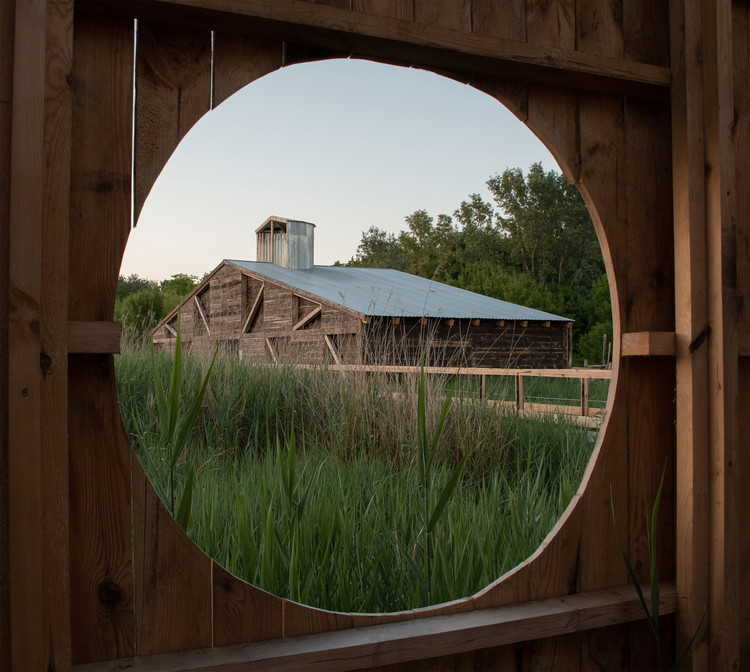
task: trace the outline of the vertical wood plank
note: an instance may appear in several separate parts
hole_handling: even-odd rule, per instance
[[[413,0],[352,0],[352,10],[374,15],[407,20],[414,20],[414,9]]]
[[[529,43],[571,50],[575,49],[576,32],[575,27],[575,3],[568,0],[526,0],[526,17],[527,21],[526,34]]]
[[[414,0],[414,21],[422,23],[469,32],[471,31],[471,0]]]
[[[80,663],[134,654],[131,542],[130,449],[120,419],[115,384],[113,358],[108,355],[71,355],[69,362],[69,396],[71,512],[71,588],[76,597],[71,606],[73,662]],[[133,20],[92,16],[76,12],[73,73],[74,102],[70,213],[70,290],[67,310],[71,320],[112,320],[118,273],[130,223]]]
[[[624,38],[624,58],[640,62],[666,67],[670,65],[669,0],[628,0],[622,3],[622,15]]]
[[[586,531],[581,540],[580,590],[594,590],[627,582],[626,573],[617,552],[617,536],[626,543],[628,524],[628,456],[627,393],[628,371],[619,358],[619,344],[616,340],[612,384],[617,387],[611,395],[607,418],[601,430],[603,435],[589,465],[589,474],[584,477],[585,488],[582,492],[582,529]],[[607,99],[595,96],[581,96],[579,102],[581,173],[581,191],[588,205],[599,234],[612,294],[614,333],[620,334],[627,293],[629,259],[625,256],[626,224],[623,207],[623,177],[620,173],[619,160],[625,146],[623,132],[623,102],[614,97]],[[612,505],[617,515],[617,530],[612,519]],[[613,648],[622,647],[622,642],[617,640],[610,643]]]
[[[737,411],[738,379],[736,257],[736,210],[733,149],[731,142],[731,130],[734,124],[733,83],[727,73],[732,72],[732,2],[701,3],[704,104],[704,145],[706,173],[706,230],[708,321],[713,332],[706,342],[708,350],[709,390],[710,527],[711,541],[709,560],[709,647],[711,664],[723,669],[736,669],[739,665],[739,643],[738,602],[739,576],[738,536],[739,532],[737,467],[738,463]]]
[[[10,584],[9,552],[8,447],[8,331],[9,247],[10,189],[10,158],[11,136],[15,2],[2,2],[0,6],[0,669],[11,669]]]
[[[733,5],[733,34],[734,105],[736,112],[733,138],[735,145],[735,174],[737,198],[737,262],[738,336],[750,335],[750,92],[750,7],[746,2]],[[747,572],[740,572],[739,598],[740,667],[747,667],[750,663],[750,577]],[[739,438],[750,436],[750,414],[746,412],[750,405],[750,356],[739,357],[737,414]],[[743,559],[750,557],[750,526],[740,525],[739,556]],[[750,482],[750,460],[746,454],[740,458],[738,482],[743,483]],[[750,511],[750,492],[748,488],[739,488],[738,511]]]
[[[67,214],[70,156],[70,92],[68,79],[72,57],[73,6],[71,2],[22,2],[15,6],[14,67],[11,140],[8,285],[9,289],[8,330],[9,363],[8,370],[8,469],[11,668],[16,669],[67,668],[70,662],[68,492],[66,396],[66,342],[57,329],[66,321],[67,263]]]
[[[137,220],[148,194],[161,171],[180,141],[195,123],[210,109],[211,91],[211,35],[209,30],[196,30],[142,21],[138,22],[136,65],[134,204],[134,222]]]
[[[136,620],[136,647],[139,655],[208,647],[213,645],[212,616],[212,560],[192,543],[169,513],[156,494],[137,459],[133,454],[132,467]]]
[[[582,52],[591,53],[617,58],[621,58],[623,54],[623,37],[622,16],[623,8],[620,0],[587,0],[575,4],[576,18],[576,48]]]
[[[578,122],[577,101],[575,94],[565,91],[560,91],[547,87],[529,86],[528,103],[528,126],[542,141],[555,158],[569,182],[575,182],[579,180],[581,159],[577,126]]]
[[[625,110],[625,147],[622,177],[625,181],[628,194],[638,194],[638,198],[628,197],[623,203],[627,224],[626,254],[631,266],[638,268],[638,273],[629,273],[622,326],[624,331],[672,331],[674,327],[674,274],[671,193],[671,158],[669,146],[660,140],[670,133],[669,109],[661,106],[628,99]],[[630,508],[629,556],[640,580],[649,581],[649,557],[646,520],[654,501],[662,473],[665,473],[657,536],[661,577],[674,576],[674,516],[673,493],[674,417],[673,398],[675,386],[674,362],[667,358],[657,358],[653,361],[632,357],[628,364],[628,397]],[[650,165],[647,177],[640,168],[647,153]]]
[[[216,107],[236,92],[251,82],[281,67],[283,54],[281,43],[268,40],[255,39],[223,33],[214,33],[214,77],[212,106]]]
[[[607,417],[601,428],[599,443],[595,449],[583,480],[581,495],[582,520],[581,553],[578,582],[579,590],[591,590],[627,583],[627,575],[617,548],[618,538],[626,545],[628,537],[628,497],[633,488],[628,477],[629,426],[628,422],[629,368],[619,357],[619,343],[616,338],[611,384],[616,387],[610,394]],[[581,95],[578,108],[581,167],[579,188],[586,201],[599,236],[612,294],[612,319],[616,336],[621,332],[627,300],[628,271],[631,261],[626,255],[627,223],[624,206],[624,176],[621,172],[621,163],[626,147],[624,133],[624,103],[620,98]],[[605,628],[597,633],[595,642],[598,648],[607,651],[606,661],[622,661],[627,659],[627,645],[624,628]],[[590,662],[584,655],[581,664]],[[616,523],[611,515],[614,508]]]
[[[472,7],[472,29],[474,33],[521,41],[526,41],[526,4],[524,0],[473,0]]]
[[[709,501],[708,470],[708,408],[707,395],[708,363],[706,347],[690,348],[707,326],[704,169],[703,150],[703,93],[701,60],[698,47],[700,40],[700,9],[693,3],[676,0],[670,6],[671,58],[673,74],[672,98],[673,206],[674,210],[676,371],[676,547],[680,560],[676,568],[678,606],[676,614],[677,648],[683,650],[707,610],[708,593]],[[695,669],[708,669],[707,627],[692,648],[687,662]]]

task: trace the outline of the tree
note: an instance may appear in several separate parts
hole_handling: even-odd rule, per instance
[[[160,283],[160,288],[163,295],[163,310],[165,315],[173,309],[193,290],[197,283],[197,276],[180,273],[172,276],[170,280],[165,280]]]
[[[507,169],[502,175],[491,178],[487,184],[502,213],[497,218],[498,225],[507,234],[511,256],[516,264],[535,280],[544,283],[550,282],[587,289],[604,271],[602,256],[592,221],[584,202],[576,187],[568,183],[562,175],[553,171],[545,172],[540,163],[534,163],[525,177],[519,168]]]
[[[444,277],[447,268],[455,258],[456,238],[457,233],[454,227],[450,216],[443,214],[439,214],[436,221],[424,210],[418,210],[404,218],[410,230],[400,232],[397,240],[401,246],[408,265],[409,272],[427,278]]]
[[[158,284],[154,281],[139,277],[136,273],[126,277],[119,275],[116,293],[116,300],[122,300],[129,295],[145,290],[152,289]]]
[[[392,268],[398,270],[406,270],[407,266],[403,251],[394,234],[389,233],[372,225],[362,236],[356,255],[346,265],[351,266],[377,268]]]

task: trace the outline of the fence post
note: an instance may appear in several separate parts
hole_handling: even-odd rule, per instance
[[[480,375],[479,398],[480,402],[486,398],[486,377],[485,373]]]
[[[519,412],[524,410],[524,400],[523,381],[523,377],[519,372],[515,376],[516,409]]]
[[[585,417],[589,415],[589,378],[581,377],[581,416]]]

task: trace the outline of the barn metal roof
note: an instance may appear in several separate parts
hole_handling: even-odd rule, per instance
[[[571,321],[567,318],[489,297],[410,274],[390,269],[331,266],[315,266],[309,269],[289,269],[272,263],[231,260],[225,260],[251,272],[285,284],[368,316],[511,320],[548,321]]]

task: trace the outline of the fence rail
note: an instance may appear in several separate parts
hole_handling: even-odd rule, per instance
[[[592,407],[590,396],[590,380],[611,380],[611,369],[602,368],[538,369],[459,367],[409,366],[387,365],[351,365],[337,364],[327,366],[329,371],[411,375],[418,375],[422,369],[427,375],[460,376],[479,377],[478,398],[489,403],[515,408],[520,414],[562,414],[575,417],[577,422],[583,426],[596,427],[600,424],[604,409]],[[525,378],[556,378],[580,380],[580,397],[575,404],[530,402],[524,390],[524,382]],[[505,377],[514,379],[514,396],[512,401],[488,398],[487,379],[495,377]],[[317,368],[316,365],[300,365],[296,368]],[[556,399],[557,402],[573,401],[570,399]]]

